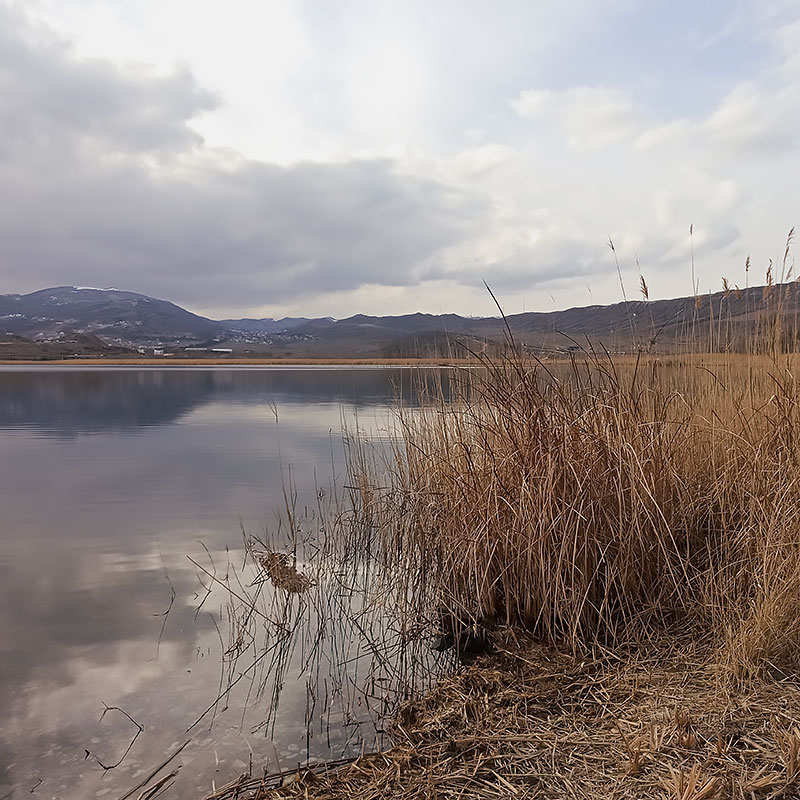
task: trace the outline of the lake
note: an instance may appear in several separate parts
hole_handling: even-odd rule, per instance
[[[225,614],[218,591],[204,601],[208,578],[188,557],[212,572],[240,559],[244,531],[257,534],[275,525],[287,485],[297,487],[296,508],[313,508],[317,494],[344,476],[343,422],[364,428],[381,438],[391,421],[389,408],[396,392],[409,395],[409,371],[372,368],[93,368],[87,367],[0,367],[0,735],[0,798],[119,798],[184,742],[190,742],[169,769],[182,765],[167,797],[198,800],[252,766],[254,773],[293,766],[307,754],[306,692],[288,684],[274,731],[257,730],[262,711],[255,702],[245,714],[237,703],[185,733],[219,691]],[[351,737],[315,747],[319,757],[335,757],[361,739]]]

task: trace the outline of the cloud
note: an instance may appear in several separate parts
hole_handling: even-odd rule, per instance
[[[4,269],[32,276],[23,290],[54,284],[121,285],[189,304],[252,305],[285,301],[311,293],[353,289],[368,281],[397,286],[415,282],[418,271],[464,235],[487,209],[481,195],[401,171],[393,160],[375,158],[324,163],[302,162],[286,166],[264,163],[205,147],[190,126],[191,119],[213,108],[216,100],[183,69],[163,76],[118,68],[102,60],[78,60],[68,48],[52,40],[34,45],[31,30],[0,6],[0,85],[13,88],[0,94],[0,171],[6,195],[16,198],[0,221]]]
[[[642,124],[641,115],[632,102],[622,91],[602,86],[579,86],[563,91],[541,90],[525,90],[511,102],[513,109],[523,118],[553,127],[565,136],[569,147],[574,148],[587,147],[593,149],[600,148],[631,136]]]
[[[188,119],[215,108],[219,102],[211,93],[201,88],[185,69],[163,76],[127,70],[107,61],[76,59],[67,45],[46,37],[43,43],[33,27],[25,23],[0,4],[0,127],[5,154],[55,150],[91,149],[106,156],[118,152],[129,154],[179,150],[199,144],[201,140],[185,123]]]
[[[800,93],[795,86],[781,87],[766,94],[763,87],[751,81],[736,87],[727,95],[719,106],[700,126],[700,132],[707,137],[710,146],[722,146],[745,153],[752,157],[766,156],[773,157],[778,153],[795,149],[797,145],[797,133],[794,127],[796,123],[794,109],[800,100]]]
[[[214,316],[376,312],[424,300],[424,310],[457,310],[456,298],[480,313],[481,277],[515,292],[547,293],[560,286],[609,283],[603,302],[619,299],[605,241],[613,234],[626,268],[635,275],[634,256],[662,272],[667,295],[683,290],[675,275],[690,222],[717,250],[707,252],[709,274],[728,272],[726,261],[782,238],[788,230],[800,92],[797,14],[781,0],[763,0],[720,25],[722,2],[694,17],[688,35],[665,2],[651,16],[628,0],[619,0],[601,12],[584,0],[532,5],[513,0],[501,12],[460,14],[454,1],[436,12],[413,0],[401,10],[353,0],[332,7],[282,3],[274,14],[263,6],[242,32],[252,0],[239,0],[225,19],[208,7],[193,18],[198,29],[183,33],[189,0],[167,0],[157,14],[133,0],[124,19],[111,0],[96,0],[104,20],[95,39],[75,32],[94,19],[83,4],[30,0],[25,13],[62,18],[64,39],[0,0],[0,179],[13,202],[0,220],[0,253],[6,291],[26,291],[51,284],[117,285],[170,299]],[[242,45],[229,60],[222,49],[203,60],[209,35],[223,22]],[[156,68],[121,62],[112,51],[118,35],[123,56],[158,53]],[[269,58],[258,61],[259,27],[267,30]]]
[[[416,269],[461,236],[483,211],[481,202],[429,180],[398,175],[390,162],[377,161],[336,164],[300,164],[289,168],[241,161],[233,167],[205,163],[162,173],[126,163],[76,171],[71,168],[48,176],[46,193],[28,183],[14,187],[19,204],[0,220],[0,237],[4,241],[5,263],[35,272],[38,281],[92,285],[124,283],[130,287],[191,303],[200,303],[211,295],[219,303],[275,302],[325,290],[354,288],[368,280],[400,286],[414,280]]]
[[[533,264],[534,284],[546,288],[584,279],[609,283],[603,265],[609,263],[599,243],[609,234],[614,237],[626,277],[635,279],[637,260],[644,270],[661,278],[651,282],[666,296],[685,292],[689,285],[679,277],[690,262],[688,224],[695,223],[695,258],[703,287],[719,285],[720,276],[738,273],[747,253],[757,249],[764,263],[792,225],[791,184],[800,139],[796,134],[800,102],[800,62],[795,61],[793,45],[800,29],[796,15],[783,8],[777,22],[772,16],[759,33],[770,45],[769,51],[745,80],[732,80],[711,102],[682,115],[654,102],[646,87],[600,85],[521,91],[510,104],[524,122],[531,144],[521,160],[535,166],[523,173],[533,187],[527,191],[528,207],[547,208],[562,222],[553,226],[525,216],[521,198],[515,202],[516,216],[507,223],[510,229],[536,231],[536,238],[509,251],[495,263],[511,285],[522,276],[524,263]],[[540,150],[550,158],[536,159]]]

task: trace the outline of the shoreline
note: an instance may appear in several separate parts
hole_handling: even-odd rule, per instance
[[[110,358],[88,356],[72,358],[50,359],[0,359],[0,367],[15,366],[35,366],[48,367],[68,366],[117,367],[122,366],[145,367],[174,367],[231,366],[240,367],[253,366],[290,367],[299,366],[340,367],[344,366],[409,367],[473,367],[488,363],[505,363],[503,358],[482,359],[470,358],[416,358],[342,357],[320,358],[309,357],[285,358],[244,358],[230,357],[224,358],[118,357]],[[639,355],[623,354],[610,357],[615,365],[633,365],[638,361],[662,364],[666,366],[701,364],[719,366],[732,363],[770,360],[767,354],[721,353],[699,352],[695,353],[643,353]],[[571,364],[570,355],[540,357],[532,356],[525,360],[531,363]],[[591,355],[583,353],[578,355],[581,361]]]
[[[322,366],[340,367],[338,366],[437,367],[467,366],[476,363],[471,359],[418,358],[414,359],[372,358],[341,358],[329,359],[319,358],[251,359],[238,358],[205,359],[139,358],[87,358],[36,360],[38,359],[22,359],[0,360],[0,366],[77,366],[81,365],[118,367],[123,366],[145,367],[222,366]]]

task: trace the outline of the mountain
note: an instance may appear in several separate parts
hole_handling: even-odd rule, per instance
[[[633,301],[604,306],[579,307],[553,312],[531,312],[500,317],[474,318],[455,315],[413,314],[381,317],[359,314],[341,320],[304,318],[213,320],[193,314],[173,303],[122,290],[58,287],[21,295],[0,295],[0,334],[61,343],[68,347],[78,343],[75,334],[90,335],[97,346],[160,347],[179,354],[192,344],[195,357],[201,349],[226,348],[238,355],[273,357],[316,357],[443,356],[477,352],[498,353],[507,345],[510,331],[516,345],[538,355],[568,351],[589,344],[615,352],[630,352],[643,349],[669,353],[689,345],[740,350],[752,335],[771,320],[781,317],[782,335],[796,341],[800,327],[800,291],[795,283],[773,286],[726,291],[704,296],[652,301]],[[3,352],[21,343],[8,337]]]
[[[23,295],[0,295],[0,330],[29,338],[54,340],[69,332],[92,334],[101,338],[108,343],[131,346],[162,341],[166,344],[176,344],[212,338],[222,331],[219,323],[194,314],[170,302],[127,291],[66,286],[46,289]]]
[[[297,318],[285,317],[278,320],[270,318],[265,318],[255,319],[251,318],[235,319],[224,319],[219,321],[220,325],[229,330],[250,333],[274,333],[287,331],[309,322],[308,318],[301,317]]]
[[[623,302],[611,305],[582,307],[553,312],[510,315],[506,321],[519,341],[567,345],[586,344],[587,340],[610,348],[675,350],[692,343],[705,347],[711,344],[715,348],[735,350],[744,348],[746,339],[768,327],[777,318],[781,319],[782,335],[796,337],[800,331],[800,286],[794,282],[777,285],[752,287],[744,290],[730,289],[710,294],[663,300]]]
[[[554,312],[531,312],[500,317],[472,318],[452,314],[437,316],[426,314],[378,317],[359,314],[342,320],[313,320],[292,330],[294,337],[308,337],[305,343],[298,342],[292,351],[296,355],[368,355],[437,357],[475,352],[497,352],[505,346],[510,331],[515,344],[538,356],[573,350],[587,345],[616,352],[644,350],[671,352],[690,347],[743,350],[748,340],[771,320],[780,317],[783,337],[800,338],[800,285],[789,283],[741,290],[733,289],[702,296],[650,301],[640,300],[601,306],[578,307]]]

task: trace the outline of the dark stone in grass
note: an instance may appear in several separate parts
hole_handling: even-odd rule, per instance
[[[483,621],[472,621],[469,617],[456,615],[441,608],[438,613],[438,623],[437,637],[432,645],[432,649],[438,652],[444,652],[454,647],[456,656],[462,665],[474,663],[478,656],[491,653],[494,649],[490,633]]]

